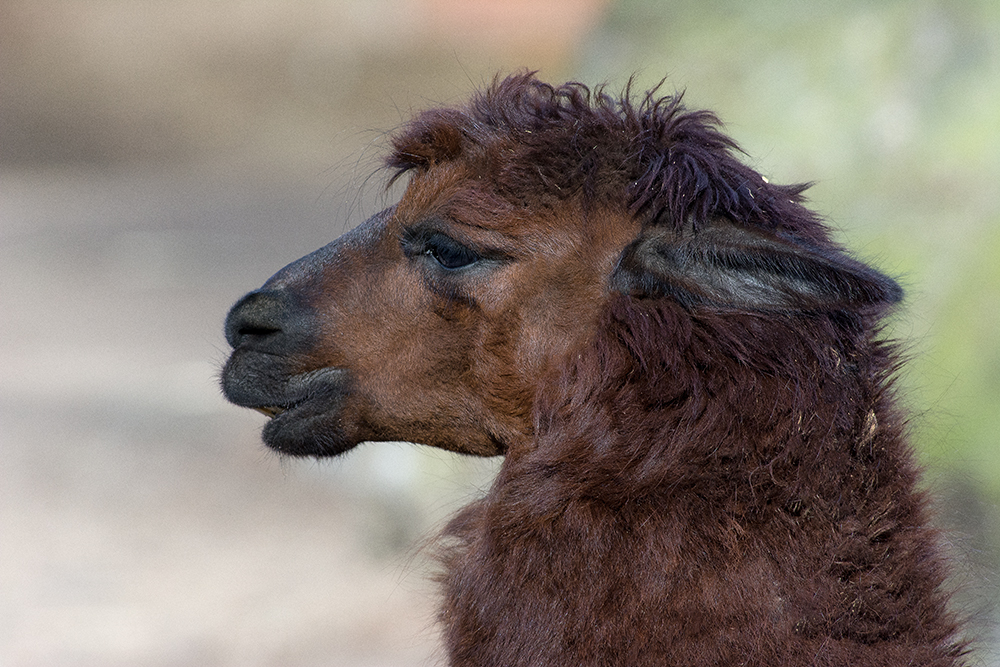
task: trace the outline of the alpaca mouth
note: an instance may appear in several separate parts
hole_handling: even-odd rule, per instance
[[[291,419],[293,413],[313,414],[317,411],[324,411],[332,395],[339,395],[344,388],[346,372],[342,369],[336,368],[323,368],[290,377],[282,388],[281,399],[269,401],[263,400],[243,404],[273,420],[284,415]]]
[[[281,404],[245,406],[264,415],[268,418],[265,428],[273,431],[279,424],[283,425],[287,422],[320,414],[328,409],[328,402],[325,395],[314,395],[294,402]]]
[[[234,404],[255,410],[269,418],[270,423],[319,414],[328,410],[331,402],[335,403],[347,386],[347,373],[344,369],[333,367],[322,368],[282,378],[267,366],[260,363],[261,359],[258,355],[234,355],[227,364],[222,375],[223,394]],[[261,376],[273,378],[270,382],[261,382]]]
[[[233,355],[222,374],[224,395],[233,403],[257,411],[269,418],[262,429],[262,438],[269,447],[283,453],[302,456],[322,456],[335,455],[357,444],[340,435],[343,404],[349,391],[349,372],[344,368],[327,367],[289,376],[281,377],[265,363],[269,359],[256,355]],[[260,382],[261,377],[272,378],[271,382]]]
[[[285,412],[288,408],[276,406],[260,406],[251,408],[270,418],[273,418]]]

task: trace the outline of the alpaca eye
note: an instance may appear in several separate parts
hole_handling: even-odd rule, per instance
[[[429,255],[445,269],[453,270],[465,267],[477,262],[480,258],[473,250],[440,233],[435,233],[426,238],[424,254]]]

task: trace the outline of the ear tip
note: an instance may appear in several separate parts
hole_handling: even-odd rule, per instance
[[[889,306],[893,306],[903,301],[905,297],[905,291],[895,279],[875,271],[876,274],[874,282],[875,288],[872,292],[871,302]]]
[[[889,303],[894,304],[901,302],[905,297],[905,293],[902,287],[894,281],[892,281],[887,299]]]

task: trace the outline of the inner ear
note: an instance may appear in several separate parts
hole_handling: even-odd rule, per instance
[[[738,225],[727,220],[718,219],[696,229],[690,224],[679,230],[669,226],[651,226],[643,230],[637,239],[625,248],[611,277],[612,288],[638,298],[671,297],[689,307],[703,305],[720,308],[770,311],[864,309],[894,304],[902,298],[902,290],[895,281],[835,248],[820,248],[794,238]]]

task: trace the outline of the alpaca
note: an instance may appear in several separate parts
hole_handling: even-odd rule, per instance
[[[899,355],[879,334],[880,321],[903,296],[895,281],[850,256],[803,202],[804,186],[774,185],[738,160],[739,150],[710,112],[686,110],[678,96],[612,94],[575,83],[553,87],[526,73],[499,79],[463,106],[422,111],[395,135],[387,166],[409,184],[398,202],[332,243],[287,266],[232,307],[224,330],[233,349],[221,381],[228,400],[269,415],[261,437],[274,450],[296,456],[336,456],[364,441],[404,440],[474,455],[506,457],[490,490],[449,522],[440,541],[443,635],[450,664],[458,666],[829,665],[958,665],[966,652],[942,585],[946,572],[892,386]]]

